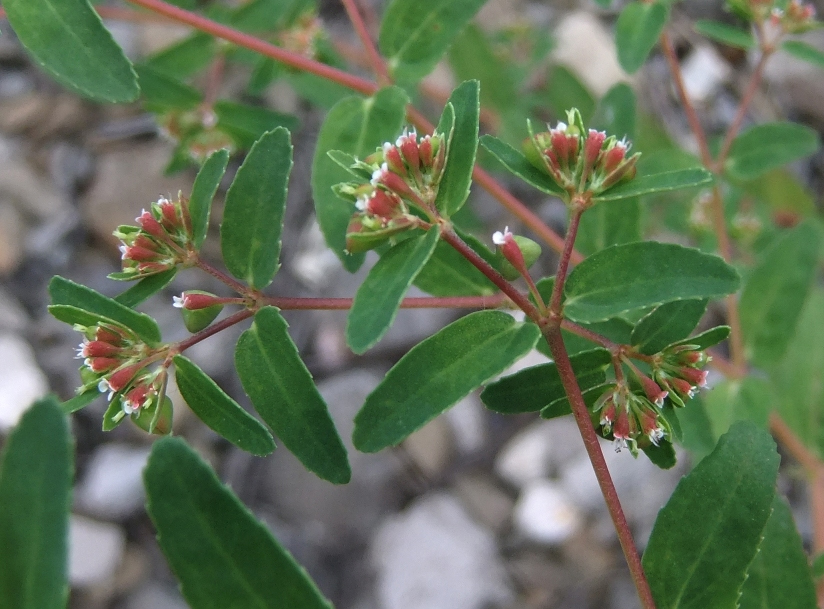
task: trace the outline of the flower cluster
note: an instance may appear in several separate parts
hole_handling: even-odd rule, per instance
[[[671,428],[660,409],[663,404],[663,398],[654,402],[645,396],[633,392],[627,383],[619,382],[607,389],[596,401],[594,408],[599,417],[602,435],[613,439],[616,452],[620,452],[622,448],[629,448],[633,456],[637,456],[638,448],[651,444],[658,445],[663,440],[671,436]]]
[[[796,34],[805,32],[820,26],[815,19],[816,13],[814,5],[797,0],[740,0],[729,0],[729,7],[740,16],[748,21],[769,26],[777,36],[784,34]]]
[[[347,228],[347,250],[352,253],[368,250],[378,246],[391,236],[419,225],[420,217],[413,212],[413,208],[427,215],[433,210],[445,164],[448,143],[446,138],[440,133],[419,137],[415,131],[406,131],[393,143],[387,142],[373,154],[363,159],[342,165],[360,181],[340,184],[334,189],[339,196],[354,203],[357,209]]]
[[[96,386],[99,392],[108,394],[108,402],[119,404],[120,411],[111,417],[113,423],[117,423],[126,416],[144,410],[156,408],[165,393],[166,373],[165,368],[148,369],[149,364],[157,359],[158,351],[153,350],[130,330],[124,326],[106,322],[101,322],[94,326],[75,326],[84,336],[83,342],[79,345],[77,359],[84,359],[80,371],[84,385],[80,391],[86,391]]]
[[[620,141],[614,136],[607,137],[605,132],[585,128],[579,110],[573,109],[567,113],[568,123],[560,122],[548,132],[533,133],[524,145],[526,155],[532,163],[549,174],[560,187],[571,195],[575,193],[597,195],[613,186],[631,179],[635,176],[638,153],[628,156],[630,145],[625,139]]]
[[[686,344],[678,344],[669,347],[654,357],[652,375],[656,384],[668,392],[670,400],[677,406],[683,407],[686,400],[692,398],[698,389],[706,386],[707,371],[700,369],[710,360],[709,356],[696,345]]]
[[[239,145],[235,138],[229,133],[220,128],[217,116],[213,110],[205,107],[198,107],[193,109],[176,109],[170,110],[158,116],[157,120],[162,134],[169,139],[177,144],[185,156],[199,165],[203,164],[212,153],[225,148],[232,153],[238,149]]]
[[[120,248],[122,255],[122,272],[111,274],[110,279],[129,280],[138,279],[169,270],[179,264],[187,262],[192,248],[192,234],[186,199],[179,195],[177,200],[173,201],[163,198],[152,204],[149,211],[143,210],[136,220],[139,226],[121,225],[113,234],[123,242]]]

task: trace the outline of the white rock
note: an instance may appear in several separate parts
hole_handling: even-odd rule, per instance
[[[529,483],[523,490],[516,504],[513,514],[513,523],[517,531],[532,541],[549,545],[560,544],[576,532],[581,524],[581,515],[558,484],[547,480],[536,480]]]
[[[486,437],[486,414],[477,394],[473,393],[462,400],[446,412],[446,420],[452,428],[456,448],[463,454],[471,453],[482,448]]]
[[[155,582],[149,582],[140,586],[125,604],[125,609],[187,609],[188,606],[182,598],[179,590],[171,587],[167,587]]]
[[[728,80],[731,74],[731,69],[727,61],[710,45],[701,45],[694,48],[682,64],[682,71],[685,87],[689,98],[698,103],[704,103]]]
[[[149,448],[136,448],[115,444],[107,444],[98,448],[93,455],[85,475],[76,491],[77,504],[85,511],[100,517],[115,520],[125,518],[143,509],[144,494],[142,480],[142,473],[149,455]]]
[[[69,525],[69,578],[71,586],[84,587],[102,583],[111,578],[119,566],[125,545],[125,533],[118,526],[93,520],[72,514]]]
[[[24,253],[24,238],[27,231],[20,212],[13,206],[4,201],[0,200],[0,277],[11,275],[19,266],[22,261]]]
[[[2,289],[0,289],[0,331],[17,332],[22,332],[27,326],[29,319],[27,314],[17,300],[10,294]]]
[[[512,598],[503,566],[498,555],[493,535],[470,518],[456,498],[449,494],[437,493],[422,498],[402,513],[382,523],[373,541],[372,557],[377,573],[377,595],[383,609],[479,609],[507,602]]]
[[[35,400],[43,396],[48,390],[48,384],[45,376],[39,368],[34,358],[34,354],[28,343],[13,334],[0,334],[0,388],[0,431],[8,430],[15,425],[22,414]]]
[[[549,473],[549,457],[551,449],[547,433],[547,425],[543,422],[539,422],[528,427],[509,440],[500,451],[494,463],[494,471],[502,478],[518,488],[522,488],[531,481],[546,477]]]

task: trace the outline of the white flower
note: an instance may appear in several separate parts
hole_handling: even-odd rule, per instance
[[[185,294],[181,294],[181,296],[173,296],[173,307],[178,308],[184,308],[184,306]]]
[[[659,441],[665,437],[665,432],[661,427],[657,427],[651,431],[648,435],[650,440],[655,446],[659,446]]]
[[[506,243],[507,237],[511,237],[512,234],[507,226],[503,232],[499,231],[493,232],[492,240],[495,245],[501,246]]]

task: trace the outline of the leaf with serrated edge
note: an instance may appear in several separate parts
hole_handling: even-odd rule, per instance
[[[616,23],[616,43],[619,63],[624,70],[631,74],[635,72],[643,65],[663,30],[668,18],[668,7],[662,2],[636,2],[628,3],[621,12]]]
[[[114,300],[123,305],[132,308],[143,302],[153,295],[165,288],[174,278],[177,272],[177,268],[175,267],[166,271],[145,277],[115,297]]]
[[[346,335],[347,343],[355,354],[362,354],[376,344],[390,327],[396,316],[401,302],[410,285],[431,256],[440,237],[440,228],[436,226],[429,230],[426,235],[408,239],[396,245],[386,252],[372,269],[358,290],[347,318]]]
[[[137,78],[131,64],[87,0],[4,0],[3,5],[7,18],[19,40],[39,64],[62,84],[79,93],[96,100],[113,103],[121,103],[135,100],[139,93]]]
[[[274,307],[266,307],[257,311],[252,327],[244,332],[238,341],[235,353],[235,365],[242,384],[256,410],[283,443],[307,468],[326,480],[339,484],[347,483],[351,476],[346,450],[339,436],[323,399],[318,392],[310,373],[300,358],[297,348],[287,332],[287,323]]]
[[[224,149],[213,153],[206,161],[198,173],[194,183],[188,206],[192,226],[193,238],[193,243],[196,249],[200,248],[206,236],[208,228],[212,201],[226,169],[229,157],[229,151]]]
[[[735,606],[748,566],[757,552],[762,532],[771,511],[779,460],[774,441],[767,432],[748,422],[738,422],[719,441],[712,453],[706,457],[681,481],[657,518],[643,558],[643,564],[657,606],[675,609],[718,609]]]
[[[191,410],[210,428],[224,438],[238,447],[255,455],[262,456],[269,454],[275,449],[274,440],[265,427],[261,424],[223,391],[216,383],[197,366],[182,355],[178,355],[174,357],[175,371],[175,380],[182,396]]]
[[[532,165],[522,153],[503,141],[488,134],[480,137],[480,144],[489,152],[509,171],[537,189],[545,193],[558,196],[563,193],[562,189],[554,182],[550,176]]]
[[[259,289],[266,287],[272,280],[278,268],[289,175],[292,167],[292,147],[287,129],[279,128],[262,136],[251,149],[227,193],[221,229],[221,248],[226,266],[234,276]]]
[[[263,609],[332,609],[305,571],[277,541],[268,528],[253,515],[226,486],[222,485],[213,471],[182,439],[165,437],[154,444],[144,475],[148,512],[158,532],[158,543],[180,583],[183,595],[190,607],[198,609],[221,609],[232,607]]]
[[[607,319],[626,311],[683,299],[716,298],[735,292],[740,284],[739,274],[720,257],[682,246],[649,241],[613,246],[590,256],[572,271],[565,287],[566,299],[563,310],[571,319],[590,322]]]
[[[519,324],[510,316],[500,311],[481,311],[466,316],[449,325],[411,349],[386,375],[384,381],[368,396],[364,405],[356,417],[353,439],[356,448],[365,452],[374,452],[399,443],[410,434],[463,398],[471,391],[507,368],[534,347],[541,333],[534,324]]]
[[[704,299],[695,299],[670,302],[659,306],[640,320],[633,329],[631,342],[642,354],[652,355],[689,335],[695,328],[705,312],[708,301]]]
[[[347,254],[346,249],[346,230],[350,219],[355,210],[355,205],[339,199],[331,189],[338,183],[351,181],[351,174],[327,156],[329,150],[339,150],[359,158],[365,157],[371,154],[386,141],[394,142],[403,124],[409,96],[399,87],[388,87],[378,91],[372,98],[348,97],[341,100],[329,111],[319,132],[312,168],[312,193],[317,219],[327,244],[350,272],[356,271],[364,261],[365,254]]]
[[[160,342],[161,336],[159,328],[154,319],[147,315],[135,311],[85,286],[78,284],[59,276],[54,276],[49,284],[49,292],[53,305],[63,305],[75,307],[114,321],[129,328],[149,344],[153,346]]]
[[[65,609],[68,595],[68,516],[71,504],[71,486],[73,471],[73,447],[66,418],[54,398],[47,398],[35,403],[22,417],[5,442],[0,469],[0,546],[4,550],[0,572],[0,607],[11,609]]]
[[[443,174],[439,184],[435,205],[448,218],[461,208],[468,197],[477,150],[480,106],[479,97],[479,83],[476,79],[463,83],[453,91],[448,101],[453,108],[455,115],[454,129],[449,146],[448,156]]]

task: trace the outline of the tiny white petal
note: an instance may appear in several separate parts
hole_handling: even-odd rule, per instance
[[[497,232],[493,233],[492,240],[495,245],[504,245],[505,243],[505,239],[504,235],[505,234],[500,231],[495,231]]]
[[[358,197],[355,204],[357,209],[360,211],[364,211],[367,209],[368,203],[368,198],[364,196],[360,196],[362,197]]]
[[[184,306],[184,295],[180,295],[182,296],[173,296],[173,307],[182,309]]]

